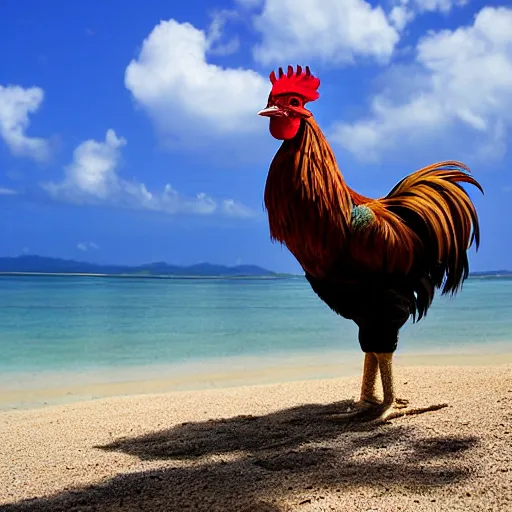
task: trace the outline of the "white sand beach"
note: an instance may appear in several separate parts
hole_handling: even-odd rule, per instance
[[[394,419],[380,426],[348,423],[339,416],[359,393],[359,376],[258,385],[105,398],[30,410],[0,412],[0,510],[7,511],[252,511],[258,512],[309,511],[512,511],[512,363],[508,355],[460,363],[444,359],[426,366],[396,365],[398,394],[418,407],[447,403],[447,408]]]

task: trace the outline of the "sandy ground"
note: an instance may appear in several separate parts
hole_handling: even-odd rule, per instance
[[[345,410],[359,391],[359,378],[336,379],[104,399],[32,410],[0,412],[0,511],[238,511],[242,512],[325,511],[382,512],[405,511],[512,511],[512,363],[495,366],[441,366],[396,368],[399,397],[408,398],[413,406],[427,406],[446,402],[449,407],[419,415],[400,417],[378,426],[347,423],[338,413]]]

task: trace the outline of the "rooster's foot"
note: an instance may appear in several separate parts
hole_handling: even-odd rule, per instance
[[[433,405],[424,407],[408,408],[408,400],[400,399],[396,399],[392,404],[378,403],[370,403],[366,402],[365,405],[356,405],[356,410],[342,415],[344,420],[362,422],[374,424],[379,424],[403,416],[416,415],[439,410],[448,407],[447,403]]]
[[[344,419],[364,422],[371,421],[382,422],[392,418],[408,414],[408,411],[405,411],[409,403],[407,400],[398,398],[391,404],[386,403],[375,400],[363,399],[356,402],[354,406],[341,416]]]
[[[362,398],[349,407],[342,414],[343,417],[355,417],[359,416],[364,415],[369,411],[381,406],[382,402],[376,398]]]

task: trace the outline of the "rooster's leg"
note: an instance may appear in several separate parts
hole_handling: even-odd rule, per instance
[[[374,405],[380,402],[379,401],[376,391],[377,378],[379,369],[378,359],[374,353],[368,352],[365,356],[363,374],[360,399],[358,403],[358,406],[363,408],[368,405]]]
[[[381,378],[384,396],[383,402],[375,407],[375,412],[379,413],[378,419],[385,420],[398,409],[402,409],[408,405],[407,400],[397,399],[395,391],[392,360],[393,358],[393,353],[376,353],[375,355],[378,362]]]
[[[447,407],[447,404],[437,404],[426,407],[412,408],[406,408],[409,401],[396,398],[394,383],[392,361],[393,353],[373,353],[374,357],[377,362],[377,370],[375,370],[375,364],[369,359],[365,359],[365,368],[364,372],[361,399],[356,405],[356,411],[343,414],[343,420],[356,421],[370,421],[379,423],[397,417],[414,414],[420,414],[431,411],[435,411]],[[380,371],[384,397],[383,401],[377,402],[368,400],[369,396],[375,398],[375,386],[371,387],[373,376],[376,376],[378,370]]]
[[[391,416],[397,414],[397,409],[402,409],[407,406],[407,401],[396,398],[393,373],[392,362],[393,353],[366,353],[361,394],[361,398],[356,404],[356,411],[351,412],[347,417],[363,420],[385,420]],[[379,370],[381,375],[381,379],[384,396],[383,401],[378,400],[376,392],[376,383],[377,377]]]
[[[395,392],[393,371],[392,362],[393,353],[375,353],[381,375],[381,379],[384,396],[384,399],[382,403],[382,409],[384,415],[393,405],[396,397]]]
[[[376,386],[379,369],[379,364],[375,353],[370,352],[366,352],[365,355],[362,381],[360,398],[358,402],[355,403],[355,411],[349,409],[348,414],[345,413],[346,417],[354,417],[365,416],[368,411],[373,411],[376,407],[380,406],[381,402],[377,396]]]

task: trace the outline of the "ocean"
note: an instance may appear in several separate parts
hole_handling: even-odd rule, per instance
[[[1,276],[0,284],[0,390],[14,390],[44,386],[51,387],[107,381],[155,378],[188,373],[207,363],[219,373],[236,367],[242,371],[253,369],[263,361],[275,366],[281,361],[309,361],[313,356],[329,358],[336,352],[336,361],[359,361],[363,358],[358,345],[356,326],[333,313],[320,301],[303,278],[275,279],[144,279],[138,278]],[[472,279],[467,280],[461,293],[454,298],[437,297],[427,317],[417,324],[408,323],[401,331],[398,354],[429,355],[448,353],[512,353],[512,279]]]

